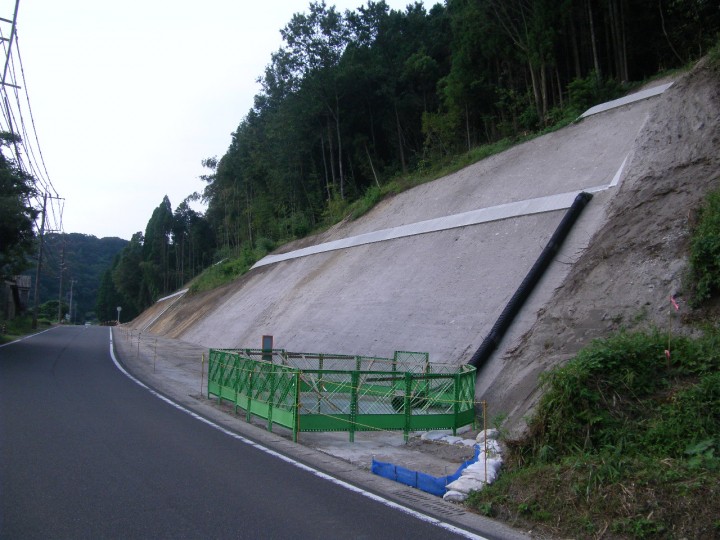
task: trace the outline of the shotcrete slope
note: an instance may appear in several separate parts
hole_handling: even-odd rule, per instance
[[[652,288],[652,298],[664,299],[678,288],[683,250],[674,247],[672,265],[647,267],[645,251],[680,238],[676,232],[664,237],[669,220],[686,219],[687,207],[698,204],[709,178],[717,178],[717,77],[701,70],[661,95],[598,114],[557,132],[540,137],[439,180],[426,184],[384,201],[362,219],[341,224],[323,234],[284,247],[281,252],[379,230],[506,203],[608,185],[617,178],[620,186],[598,191],[498,351],[478,376],[478,395],[488,399],[492,412],[508,412],[516,425],[535,400],[537,373],[568,358],[585,341],[607,330],[620,304],[623,314],[642,307],[632,294],[635,289],[621,286],[634,271],[647,278],[634,287]],[[137,328],[209,347],[259,347],[262,334],[274,335],[275,345],[289,350],[389,356],[395,350],[429,351],[434,362],[464,363],[470,358],[562,219],[564,211],[552,211],[392,240],[288,260],[255,269],[237,281],[214,291],[160,303],[132,323]],[[664,195],[676,191],[669,171],[684,171],[684,196],[677,209],[663,208]],[[602,249],[622,253],[632,250],[631,268],[608,262],[595,250],[593,235],[602,240]],[[695,187],[689,168],[708,167],[703,186]],[[629,222],[640,239],[629,245],[620,222]],[[646,212],[643,207],[652,200],[667,219]],[[592,308],[581,296],[592,298]]]

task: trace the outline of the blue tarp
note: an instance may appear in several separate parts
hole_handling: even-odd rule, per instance
[[[451,475],[439,477],[435,477],[418,471],[414,471],[394,464],[377,461],[373,458],[371,469],[372,473],[404,484],[438,496],[443,496],[446,492],[446,486],[460,477],[463,470],[471,464],[477,462],[479,457],[480,449],[479,445],[475,445],[475,453],[473,458],[461,464],[455,473]]]

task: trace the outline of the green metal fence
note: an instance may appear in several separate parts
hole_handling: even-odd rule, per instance
[[[304,353],[292,353],[277,349],[271,351],[258,349],[226,350],[210,349],[208,369],[208,394],[233,403],[236,410],[244,409],[248,422],[253,415],[267,420],[267,429],[271,431],[274,424],[291,429],[295,442],[300,431],[348,431],[351,442],[356,431],[403,430],[406,441],[411,431],[441,429],[454,430],[474,422],[475,368],[467,365],[457,366],[430,363],[428,353],[397,351],[392,359],[375,357]]]

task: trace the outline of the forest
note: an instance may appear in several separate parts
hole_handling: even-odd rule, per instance
[[[98,239],[94,236],[77,233],[47,233],[44,237],[44,258],[38,284],[39,318],[51,321],[57,321],[59,317],[66,322],[79,324],[96,319],[96,302],[102,274],[111,266],[121,250],[129,243],[125,240],[111,237]],[[33,267],[24,272],[34,282],[37,268]],[[115,319],[115,315],[109,319],[100,319],[105,320]]]
[[[240,258],[247,261],[286,240],[301,237],[346,217],[355,202],[364,201],[369,205],[421,179],[430,179],[441,167],[482,147],[503,141],[509,144],[570,122],[589,106],[618,96],[657,74],[684,67],[705,54],[719,40],[720,4],[713,0],[448,0],[443,4],[410,3],[404,11],[391,10],[384,1],[372,2],[343,13],[323,2],[311,2],[305,12],[296,13],[281,31],[283,42],[257,80],[260,88],[252,107],[240,121],[224,156],[203,159],[205,191],[192,194],[173,211],[167,196],[152,214],[144,234],[138,231],[103,278],[97,313],[121,304],[138,313],[156,299],[184,285],[212,263]],[[204,215],[189,208],[194,199],[208,204]]]

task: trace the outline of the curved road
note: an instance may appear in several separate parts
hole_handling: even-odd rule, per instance
[[[190,416],[159,399],[126,377],[114,364],[109,351],[109,331],[102,327],[60,327],[0,348],[0,538],[287,538],[433,538],[479,537],[422,520],[330,482],[261,451]]]

